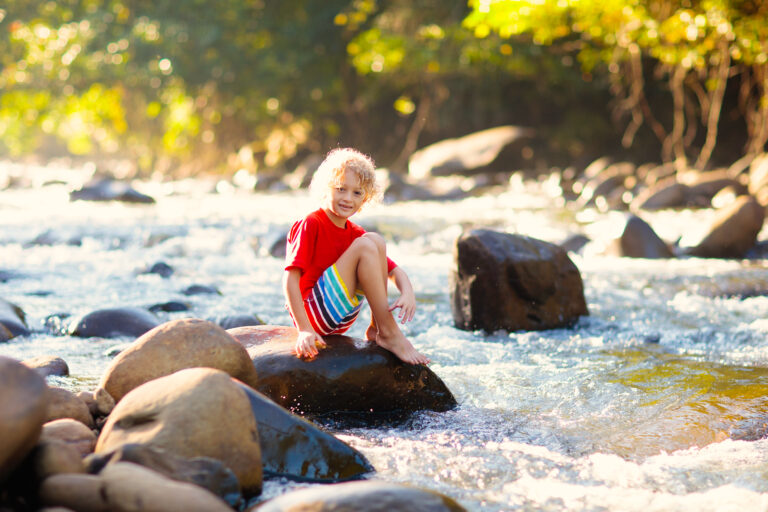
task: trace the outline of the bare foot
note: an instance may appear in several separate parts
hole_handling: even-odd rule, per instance
[[[393,353],[404,362],[411,364],[428,364],[430,359],[418,352],[408,339],[399,331],[395,336],[385,337],[379,332],[375,340],[377,344]]]
[[[378,329],[374,324],[370,324],[367,328],[365,332],[365,339],[368,340],[372,341],[376,341],[378,334]]]

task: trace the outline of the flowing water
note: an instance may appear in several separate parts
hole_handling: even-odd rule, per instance
[[[374,478],[432,489],[452,497],[469,510],[765,511],[768,504],[768,390],[768,296],[733,296],[728,290],[767,286],[767,262],[688,259],[661,261],[602,257],[602,248],[623,229],[625,214],[571,210],[562,203],[554,179],[531,183],[515,178],[503,189],[463,200],[396,203],[371,206],[355,220],[386,235],[391,255],[411,276],[419,306],[416,319],[405,327],[407,335],[433,362],[430,366],[455,394],[460,407],[446,413],[423,412],[394,427],[345,429],[333,433],[365,454],[377,470]],[[269,255],[268,248],[295,219],[315,207],[303,192],[260,193],[199,181],[135,184],[158,201],[153,206],[69,201],[68,193],[83,175],[74,170],[36,169],[37,183],[0,193],[0,270],[12,275],[0,285],[0,296],[22,307],[35,334],[0,344],[0,354],[23,359],[44,354],[58,354],[70,364],[70,378],[50,378],[50,383],[74,390],[93,389],[114,353],[131,339],[81,339],[54,333],[43,326],[50,315],[78,315],[104,307],[149,305],[175,300],[191,303],[190,312],[162,313],[161,320],[192,316],[209,319],[241,313],[255,314],[268,324],[290,324],[281,293],[282,261]],[[485,334],[454,329],[449,304],[453,243],[464,227],[478,225],[557,242],[578,231],[593,239],[581,254],[570,255],[581,272],[590,314],[571,328],[546,331]],[[644,215],[663,239],[698,237],[711,218],[711,211],[678,211]],[[266,484],[263,499],[306,485],[272,480]],[[192,284],[214,285],[222,294],[184,296],[182,290]],[[176,270],[169,279],[143,272],[159,260]],[[360,336],[367,319],[361,319],[350,334]]]

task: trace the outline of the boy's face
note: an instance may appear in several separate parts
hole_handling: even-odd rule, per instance
[[[353,171],[346,170],[342,182],[338,185],[331,188],[326,211],[333,222],[340,227],[344,227],[347,219],[357,212],[363,204],[365,199],[365,192],[361,186],[359,178]]]

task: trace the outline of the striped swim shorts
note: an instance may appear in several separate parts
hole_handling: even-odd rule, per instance
[[[341,278],[335,265],[331,265],[320,277],[304,301],[305,309],[309,317],[310,322],[317,333],[322,335],[342,333],[349,329],[356,319],[360,310],[365,296],[358,291],[355,295],[350,296],[347,287]]]

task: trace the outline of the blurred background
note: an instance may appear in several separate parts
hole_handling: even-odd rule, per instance
[[[118,162],[129,177],[175,177],[234,173],[242,169],[258,175],[288,173],[303,157],[339,146],[356,146],[395,172],[405,172],[410,154],[434,142],[505,124],[531,128],[535,134],[515,165],[538,174],[562,166],[582,166],[605,155],[641,163],[651,161],[704,170],[765,151],[768,129],[768,3],[759,0],[291,0],[7,0],[0,4],[0,158],[42,161],[60,159]]]

